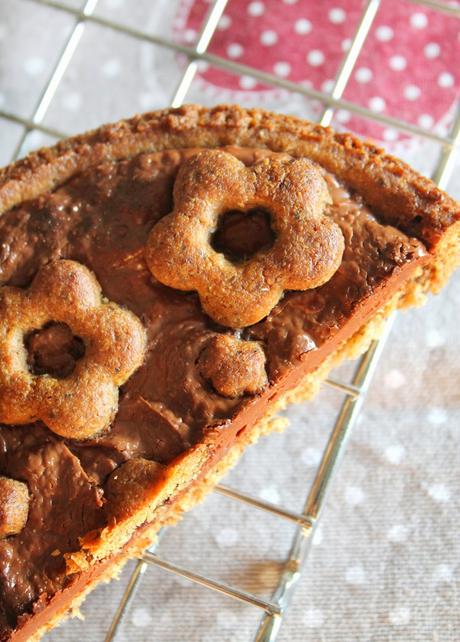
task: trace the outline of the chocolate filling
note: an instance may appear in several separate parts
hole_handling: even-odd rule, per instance
[[[270,213],[261,208],[255,208],[245,212],[234,210],[222,213],[218,227],[211,238],[211,245],[216,251],[222,253],[229,260],[235,263],[245,261],[258,252],[268,250],[272,247],[276,237],[270,222]]]
[[[28,483],[31,499],[28,523],[20,534],[0,541],[0,641],[33,610],[41,610],[50,598],[69,584],[62,554],[79,549],[79,537],[108,524],[103,490],[108,476],[125,461],[140,457],[166,465],[197,442],[213,427],[229,446],[243,426],[261,416],[270,400],[296,384],[301,376],[314,368],[382,305],[409,274],[428,259],[421,243],[375,217],[358,198],[353,196],[331,176],[326,175],[333,202],[327,212],[341,227],[346,243],[342,265],[329,282],[316,290],[287,293],[267,318],[237,335],[260,343],[264,348],[270,387],[261,397],[226,398],[218,394],[202,376],[196,364],[208,340],[221,330],[203,313],[196,294],[170,290],[153,279],[145,264],[143,247],[151,227],[172,209],[172,188],[179,165],[190,150],[140,155],[130,160],[103,163],[73,178],[56,190],[23,204],[0,216],[0,284],[27,287],[41,264],[53,259],[68,258],[79,261],[94,271],[106,297],[136,312],[146,326],[149,338],[148,355],[144,364],[121,389],[118,413],[109,431],[98,438],[83,443],[59,438],[40,423],[24,426],[0,426],[0,474]],[[68,329],[52,325],[28,338],[29,365],[35,371],[63,377],[74,365],[84,348]],[[227,213],[213,241],[218,250],[240,259],[266,247],[273,241],[264,211],[243,216],[238,212]],[[232,152],[249,165],[263,152],[231,148]]]

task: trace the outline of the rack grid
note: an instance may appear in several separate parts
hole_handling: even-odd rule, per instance
[[[86,25],[91,22],[100,26],[185,55],[187,64],[171,100],[171,106],[178,107],[185,101],[201,60],[238,75],[248,75],[270,86],[286,89],[320,103],[324,107],[318,122],[325,127],[331,123],[335,110],[345,109],[364,118],[440,144],[441,154],[431,178],[443,188],[451,175],[455,149],[460,148],[460,105],[458,105],[450,130],[445,136],[390,116],[372,111],[358,104],[343,99],[343,95],[358,58],[383,0],[368,0],[364,7],[349,49],[343,58],[330,93],[321,92],[242,64],[211,54],[207,50],[223,13],[230,0],[213,0],[193,48],[94,14],[98,0],[86,0],[79,10],[56,0],[21,0],[43,5],[74,16],[75,22],[53,69],[41,92],[30,119],[0,108],[0,117],[23,126],[23,132],[17,144],[12,160],[18,158],[23,151],[27,135],[34,130],[60,138],[65,137],[66,133],[43,124],[44,118],[82,37]],[[155,553],[158,542],[168,533],[166,528],[160,533],[156,543],[138,559],[103,642],[114,642],[125,613],[148,567],[155,566],[230,597],[260,609],[263,615],[253,642],[275,642],[291,598],[306,562],[313,534],[324,505],[327,494],[344,453],[348,439],[364,402],[368,388],[393,324],[394,317],[387,322],[382,337],[377,341],[373,341],[366,353],[359,360],[350,383],[328,378],[324,383],[344,394],[344,398],[301,512],[296,512],[223,485],[218,485],[214,492],[295,523],[296,527],[288,556],[279,577],[278,584],[269,600],[262,599],[253,594],[164,560]],[[422,5],[447,14],[454,19],[460,19],[460,8],[455,4],[432,0],[409,0],[416,5]]]

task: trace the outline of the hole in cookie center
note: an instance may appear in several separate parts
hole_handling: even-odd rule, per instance
[[[35,375],[42,375],[46,374],[58,379],[62,379],[70,375],[73,371],[77,361],[85,355],[85,346],[83,341],[80,337],[74,336],[69,326],[65,323],[49,322],[42,328],[29,333],[25,338],[24,343],[28,353],[27,361],[30,371]]]
[[[227,259],[236,263],[246,260],[261,250],[268,250],[273,246],[276,236],[270,224],[271,218],[269,212],[262,208],[254,208],[247,211],[231,210],[221,214],[218,227],[211,239],[211,246],[218,252],[224,254]]]

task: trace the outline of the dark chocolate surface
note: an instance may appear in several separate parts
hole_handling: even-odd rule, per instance
[[[165,464],[200,440],[208,427],[231,419],[249,400],[221,397],[201,375],[196,363],[207,341],[218,332],[228,332],[203,315],[196,294],[173,291],[154,280],[144,263],[143,250],[145,240],[154,223],[172,209],[172,185],[184,152],[141,155],[131,160],[106,163],[71,179],[53,193],[45,194],[0,216],[0,285],[28,286],[40,265],[57,258],[71,258],[93,269],[106,297],[133,310],[142,320],[148,330],[149,346],[145,363],[121,389],[119,411],[111,428],[96,439],[85,442],[68,441],[53,434],[43,424],[15,427],[0,426],[0,474],[28,483],[31,499],[29,517],[25,529],[18,535],[0,541],[0,639],[39,598],[43,601],[66,584],[63,553],[79,549],[78,537],[105,524],[104,485],[109,474],[127,459],[141,457]],[[329,283],[313,291],[288,293],[265,320],[237,334],[243,338],[260,341],[265,351],[268,377],[273,386],[302,359],[304,364],[317,347],[325,346],[386,280],[400,268],[424,255],[423,245],[394,228],[380,224],[358,198],[352,196],[330,176],[326,176],[333,200],[328,213],[341,227],[347,244],[342,264]],[[239,217],[232,217],[233,229],[244,236],[243,253],[254,246]],[[232,150],[249,165],[261,154],[248,150]],[[228,231],[219,237],[235,254],[238,244]],[[252,228],[259,237],[265,234],[260,220],[253,220]],[[36,350],[43,349],[44,338]]]

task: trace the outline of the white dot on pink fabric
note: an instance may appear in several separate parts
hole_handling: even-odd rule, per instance
[[[355,76],[356,80],[360,83],[369,83],[373,76],[372,70],[370,68],[366,67],[361,67],[356,70]]]
[[[417,12],[413,14],[412,15],[410,19],[410,23],[412,27],[418,29],[422,29],[426,27],[428,23],[428,19],[425,13]]]
[[[455,81],[454,82],[454,78],[452,74],[448,72],[444,72],[439,75],[438,80],[438,85],[443,88],[448,88],[453,86]]]
[[[275,44],[278,40],[278,34],[273,30],[266,30],[261,33],[260,40],[263,45],[267,46],[271,46]]]
[[[296,21],[294,25],[294,29],[298,34],[302,35],[310,33],[312,29],[312,25],[310,21],[306,18],[302,18],[297,20]]]
[[[373,111],[377,112],[381,112],[385,110],[386,105],[385,101],[382,97],[376,96],[369,99],[369,108]]]
[[[282,61],[275,63],[274,68],[273,68],[276,75],[280,76],[281,77],[285,77],[289,76],[291,70],[291,66],[288,62]]]
[[[390,41],[393,37],[394,36],[394,32],[392,28],[390,26],[386,25],[380,25],[376,30],[376,38],[382,42],[386,42]]]
[[[344,9],[340,7],[335,7],[330,10],[328,16],[330,21],[334,24],[339,24],[344,22],[346,18],[346,13]]]
[[[395,55],[391,57],[390,56],[389,63],[390,67],[395,71],[401,71],[405,69],[407,65],[407,62],[405,57],[401,55]]]
[[[240,57],[243,53],[243,46],[238,43],[233,43],[228,46],[227,51],[228,56],[232,58],[236,58]]]
[[[263,2],[251,2],[248,6],[247,10],[250,15],[254,17],[257,17],[263,15],[265,8]]]
[[[432,59],[433,59],[439,56],[441,51],[440,45],[436,43],[432,42],[431,42],[424,46],[424,54],[427,58]]]
[[[308,63],[312,66],[319,66],[323,64],[325,60],[325,58],[324,53],[320,50],[315,49],[310,51],[309,51],[307,55],[307,59]]]
[[[416,100],[420,97],[421,93],[421,91],[419,87],[415,85],[412,84],[408,85],[404,88],[404,96],[407,100],[411,100],[412,101]]]

